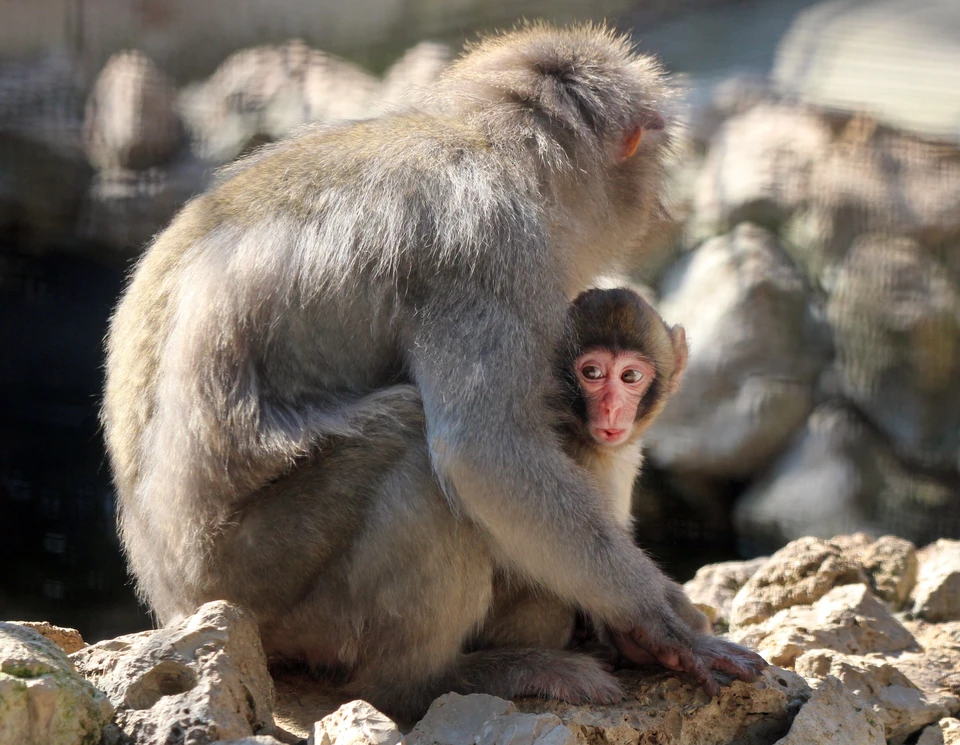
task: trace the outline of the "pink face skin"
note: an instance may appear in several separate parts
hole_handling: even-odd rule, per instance
[[[623,443],[629,438],[640,402],[654,381],[655,369],[651,361],[635,351],[615,353],[606,348],[589,349],[575,361],[575,370],[578,382],[585,397],[589,432],[596,442],[606,447],[612,447]]]

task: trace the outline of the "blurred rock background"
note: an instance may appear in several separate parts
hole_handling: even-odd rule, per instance
[[[627,277],[657,302],[666,320],[686,326],[692,355],[684,386],[648,439],[649,466],[636,490],[639,540],[682,580],[707,562],[770,553],[794,538],[852,532],[893,533],[922,545],[941,537],[960,537],[960,5],[954,0],[638,0],[489,2],[245,0],[0,0],[0,563],[0,618],[43,618],[77,628],[94,641],[150,625],[133,598],[114,531],[112,491],[96,420],[105,326],[129,265],[186,199],[204,190],[215,168],[308,122],[368,116],[402,103],[437,76],[466,39],[525,17],[559,21],[608,18],[661,58],[686,88],[675,115],[687,122],[681,157],[671,170],[670,195],[676,218],[639,250]]]

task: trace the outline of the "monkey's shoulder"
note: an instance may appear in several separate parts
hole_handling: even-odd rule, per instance
[[[527,243],[540,232],[538,206],[541,202],[536,170],[518,158],[505,158],[477,128],[461,121],[422,113],[391,115],[335,127],[322,127],[306,131],[287,142],[269,146],[225,173],[220,183],[207,197],[210,206],[205,210],[217,224],[264,225],[278,218],[290,218],[300,224],[371,226],[416,226],[420,234],[432,234],[437,244],[446,243],[452,251],[459,245],[482,243],[491,233],[500,236],[500,243],[522,235]]]
[[[363,184],[362,178],[394,178],[405,170],[419,171],[424,175],[434,174],[445,162],[454,164],[472,160],[501,163],[489,139],[477,128],[457,119],[418,112],[386,115],[371,119],[343,123],[335,126],[316,125],[285,141],[266,146],[221,172],[220,184],[234,183],[247,189],[252,181],[281,181],[289,185],[301,180],[318,185],[335,185]]]

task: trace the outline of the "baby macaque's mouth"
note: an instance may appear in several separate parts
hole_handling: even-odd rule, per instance
[[[598,429],[597,433],[602,441],[613,442],[621,438],[626,431],[625,429]]]

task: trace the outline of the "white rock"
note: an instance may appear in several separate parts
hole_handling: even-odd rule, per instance
[[[343,705],[337,711],[314,724],[309,740],[309,745],[396,745],[403,739],[395,722],[365,701],[357,700]]]
[[[761,557],[747,561],[731,561],[708,565],[699,569],[694,577],[684,584],[684,590],[693,602],[709,606],[716,610],[716,621],[726,622],[729,618],[733,599],[739,590],[761,566],[765,564],[768,557]]]
[[[253,47],[236,52],[224,61],[207,81],[185,87],[179,98],[179,108],[191,134],[194,151],[202,158],[215,162],[222,162],[232,159],[253,143],[285,137],[294,129],[310,122],[357,118],[371,113],[373,103],[380,87],[380,81],[357,65],[309,47],[302,41],[294,40],[282,45]]]
[[[440,697],[431,706],[427,713],[406,738],[407,745],[577,745],[577,740],[572,731],[563,725],[557,715],[521,713],[512,702],[483,694],[472,694],[466,697],[451,693]]]
[[[940,691],[924,691],[897,667],[895,659],[886,660],[877,656],[872,657],[854,656],[823,650],[816,650],[802,655],[796,662],[795,669],[812,685],[829,676],[836,677],[850,690],[862,699],[883,725],[886,739],[902,738],[950,713],[955,700],[944,697]]]
[[[956,372],[960,367],[960,290],[947,268],[918,242],[881,233],[860,235],[839,267],[826,309],[837,352],[836,368],[840,390],[888,437],[899,454],[922,464],[955,468],[960,456],[960,392]],[[960,506],[956,493],[945,505],[934,505],[944,520],[951,520]],[[930,497],[922,497],[923,505],[931,504]],[[896,509],[896,505],[885,505],[888,510]]]
[[[942,539],[922,549],[918,554],[919,564],[917,582],[912,594],[914,614],[926,620],[934,622],[960,620],[960,541]]]
[[[912,650],[888,657],[888,661],[920,688],[929,702],[938,702],[952,715],[960,714],[960,622],[951,622],[936,624],[928,624],[922,621],[913,621],[904,624],[912,633],[923,650],[916,652]]]
[[[911,542],[899,537],[888,535],[880,538],[862,551],[859,558],[870,578],[872,588],[877,595],[890,604],[895,611],[903,607],[916,583],[919,563],[916,548]]]
[[[67,654],[71,654],[87,646],[79,632],[75,629],[57,626],[46,622],[16,621],[10,621],[16,624],[34,630],[57,645],[63,651]]]
[[[772,664],[790,667],[803,652],[815,649],[828,649],[854,654],[864,654],[873,652],[892,653],[907,649],[915,641],[910,632],[891,615],[884,604],[872,595],[867,587],[860,583],[835,587],[812,605],[791,606],[760,623],[736,628],[731,635],[735,640],[755,648]]]
[[[87,189],[78,220],[77,232],[85,238],[120,252],[134,253],[145,247],[152,237],[165,227],[187,200],[203,191],[211,175],[210,167],[193,156],[186,156],[164,166],[141,171],[111,170],[98,172]]]
[[[950,717],[939,720],[937,724],[926,727],[915,745],[960,745],[960,720]]]
[[[807,537],[792,542],[778,551],[747,581],[734,598],[731,614],[731,623],[735,626],[754,624],[769,618],[779,611],[797,605],[808,605],[816,601],[837,585],[868,582],[867,578],[859,564],[850,557],[838,543]]]
[[[885,745],[883,726],[860,698],[845,688],[840,681],[833,677],[828,677],[813,694],[797,715],[787,735],[775,743],[775,745]]]
[[[12,745],[85,745],[98,742],[102,728],[111,718],[114,709],[105,695],[79,675],[64,652],[54,643],[35,631],[18,624],[0,623],[0,743]]]
[[[236,606],[221,601],[205,604],[195,613],[175,625],[155,631],[123,636],[88,647],[71,657],[82,674],[106,692],[117,710],[116,723],[139,745],[164,745],[177,742],[205,742],[245,738],[251,735],[271,734],[274,726],[271,711],[275,695],[256,625],[251,617]]]
[[[135,50],[128,50],[112,56],[101,71],[88,101],[84,126],[85,146],[91,163],[99,169],[124,168],[145,168],[165,163],[176,151],[182,142],[183,130],[176,108],[177,93],[172,81],[144,54]]]
[[[682,386],[644,438],[650,458],[664,468],[727,478],[746,477],[771,460],[804,422],[813,405],[814,382],[828,355],[826,327],[811,314],[812,293],[805,279],[781,249],[773,235],[755,225],[742,224],[729,234],[709,240],[671,269],[661,283],[660,311],[666,322],[683,324],[690,342],[690,355]]]
[[[453,53],[449,46],[440,42],[424,41],[407,50],[384,74],[378,97],[381,106],[392,107],[415,101],[419,92],[437,79],[452,59]]]
[[[623,702],[612,706],[573,705],[562,702],[528,699],[517,701],[522,711],[556,714],[575,735],[578,743],[607,743],[611,745],[636,745],[640,743],[656,743],[660,745],[715,745],[719,743],[737,743],[741,745],[759,745],[769,743],[786,730],[795,713],[810,696],[810,689],[803,679],[791,671],[770,667],[754,685],[736,681],[731,685],[722,687],[718,697],[711,699],[688,677],[651,667],[637,672],[620,672],[618,677],[626,692]]]
[[[816,114],[802,108],[769,104],[760,104],[726,121],[714,139],[697,182],[691,238],[695,240],[727,231],[743,220],[747,220],[775,228],[795,209],[805,203],[810,194],[810,180],[816,162],[829,147],[832,136],[829,126]]]
[[[873,527],[870,511],[880,490],[873,455],[873,437],[869,427],[852,407],[830,402],[815,409],[781,456],[752,483],[736,501],[733,517],[738,536],[756,550],[765,550],[805,536],[828,539],[840,532],[850,532]]]

